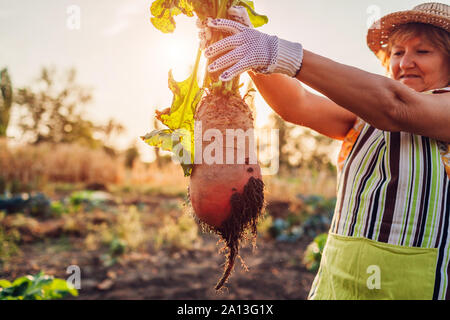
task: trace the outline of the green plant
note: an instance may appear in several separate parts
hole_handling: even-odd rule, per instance
[[[5,137],[7,129],[10,119],[11,108],[13,99],[13,92],[10,78],[7,69],[0,70],[0,92],[1,90],[0,99],[0,137]]]
[[[18,243],[20,240],[20,233],[16,229],[12,229],[7,231],[3,228],[1,224],[0,225],[0,268],[4,262],[8,262],[11,257],[20,253],[21,252]],[[0,223],[4,214],[4,213],[0,211]]]
[[[142,247],[147,239],[142,226],[140,213],[135,206],[130,206],[126,211],[118,213],[117,219],[111,226],[103,225],[98,227],[94,227],[95,235],[91,234],[92,235],[86,244],[92,247],[96,247],[99,242],[108,248],[106,253],[102,254],[101,259],[104,266],[108,267],[113,265],[118,262],[121,256],[127,252],[137,250]]]
[[[104,266],[106,267],[110,267],[117,263],[118,259],[125,253],[128,247],[128,245],[126,241],[125,240],[114,237],[109,244],[108,252],[105,253],[101,255],[101,260]]]
[[[259,220],[257,226],[258,234],[264,238],[265,237],[269,238],[272,237],[271,232],[271,228],[273,224],[273,218],[271,215],[266,212],[262,219]]]
[[[63,215],[67,210],[64,205],[61,201],[52,201],[50,205],[50,209],[52,216],[57,217],[59,217]]]
[[[141,220],[141,216],[136,206],[129,206],[126,211],[119,213],[117,218],[117,222],[113,228],[114,233],[116,238],[124,241],[127,247],[131,250],[135,250],[140,248],[144,243],[146,239],[145,231],[143,230]]]
[[[4,279],[0,280],[0,300],[47,300],[63,298],[69,294],[73,296],[78,296],[78,291],[73,286],[62,279],[55,278],[51,276],[44,275],[42,271],[36,275],[29,275],[18,278],[11,283],[10,281]]]
[[[78,208],[84,203],[90,202],[92,198],[92,191],[84,190],[80,191],[76,191],[71,194],[68,199],[68,200],[70,204],[71,205],[77,208]]]
[[[76,191],[70,194],[67,200],[69,205],[68,207],[69,211],[76,212],[80,211],[82,209],[85,211],[90,211],[96,208],[100,208],[105,209],[104,205],[106,200],[101,193],[97,193],[96,191],[86,190],[82,190],[80,191]]]
[[[327,239],[328,233],[324,233],[319,235],[308,245],[304,255],[303,262],[305,266],[308,270],[312,272],[316,272],[319,268],[322,255]]]
[[[177,219],[166,216],[163,221],[162,227],[157,229],[154,236],[154,245],[156,249],[167,249],[171,251],[176,251],[184,249],[191,249],[195,242],[199,240],[198,231],[198,227],[194,220],[186,214],[184,214]]]

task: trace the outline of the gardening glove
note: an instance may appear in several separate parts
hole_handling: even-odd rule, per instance
[[[196,24],[199,29],[200,48],[203,50],[211,44],[210,41],[212,37],[211,29],[206,24],[213,19],[209,17],[205,20],[197,19]],[[233,6],[228,9],[227,13],[229,18],[251,28],[252,26],[249,16],[245,7],[241,6]]]
[[[282,73],[292,77],[296,76],[301,66],[303,58],[303,49],[301,43],[295,43],[284,40],[277,37],[268,35],[258,31],[250,26],[232,20],[222,19],[208,19],[205,26],[224,32],[233,34],[209,46],[205,51],[206,58],[210,59],[227,52],[208,66],[208,72],[216,72],[229,68],[220,75],[219,80],[224,81],[230,81],[236,76],[244,72],[251,70],[260,73]],[[234,7],[230,16],[239,17],[240,22],[251,22],[244,7],[239,8]],[[243,13],[248,18],[242,18]]]
[[[207,20],[203,20],[197,19],[196,24],[197,26],[200,30],[198,36],[199,34],[200,44],[200,49],[203,50],[208,46],[212,36],[210,28],[207,27],[207,22],[213,18],[207,18]]]

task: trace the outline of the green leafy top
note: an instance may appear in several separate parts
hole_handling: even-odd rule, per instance
[[[151,19],[152,24],[159,30],[165,33],[172,33],[176,27],[174,17],[181,14],[191,17],[196,13],[199,19],[204,19],[207,17],[217,17],[219,8],[219,0],[157,0],[152,3],[150,10],[153,17]],[[230,5],[237,5],[246,7],[251,21],[254,27],[260,27],[268,22],[267,16],[258,14],[254,9],[254,5],[253,1],[243,0],[234,0],[232,1],[228,1]]]
[[[238,5],[246,7],[250,20],[254,28],[260,27],[268,23],[268,18],[267,16],[258,14],[255,10],[253,1],[241,0],[236,4]]]
[[[193,7],[190,0],[155,0],[152,4],[150,9],[151,13],[154,17],[151,18],[151,21],[155,27],[165,33],[170,33],[174,31],[176,26],[175,22],[173,17],[183,13],[191,18],[193,15]]]
[[[171,107],[161,112],[156,111],[158,120],[168,127],[168,129],[159,130],[155,130],[141,138],[148,144],[152,146],[158,147],[166,151],[172,151],[183,167],[185,176],[189,176],[192,170],[192,166],[194,162],[194,118],[196,107],[200,100],[203,93],[198,84],[197,79],[197,71],[201,55],[201,51],[199,50],[197,56],[196,64],[194,68],[194,72],[185,80],[177,83],[174,79],[171,70],[169,73],[169,87],[173,94],[173,98]]]

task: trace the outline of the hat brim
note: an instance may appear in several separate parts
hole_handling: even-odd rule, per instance
[[[429,24],[443,29],[450,33],[450,18],[439,15],[422,12],[424,11],[412,10],[405,11],[402,11],[389,14],[374,22],[368,31],[367,38],[367,43],[370,49],[379,57],[380,52],[388,43],[389,38],[391,34],[398,26],[409,23],[420,23]]]

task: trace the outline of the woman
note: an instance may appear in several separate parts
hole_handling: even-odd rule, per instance
[[[235,21],[222,19],[211,20],[206,23],[211,28],[233,33],[233,35],[211,45],[204,51],[208,59],[227,52],[208,66],[210,72],[221,72],[220,80],[227,81],[248,70],[259,91],[273,110],[287,121],[311,128],[329,137],[344,140],[339,158],[338,199],[326,246],[323,253],[321,265],[310,292],[309,299],[450,299],[450,90],[449,85],[450,63],[450,22],[448,5],[436,3],[425,3],[410,10],[387,15],[370,27],[367,38],[369,47],[381,60],[388,70],[390,77],[383,77],[341,64],[303,49],[302,45],[267,35],[251,28],[245,10],[232,7],[230,14]],[[300,81],[324,94],[327,98],[310,93],[302,87]]]

